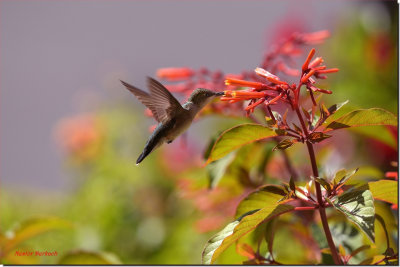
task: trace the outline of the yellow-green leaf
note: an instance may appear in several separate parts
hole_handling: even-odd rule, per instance
[[[344,128],[353,127],[367,126],[378,125],[388,125],[397,126],[397,122],[398,120],[396,116],[390,112],[380,108],[372,108],[368,109],[362,109],[353,111],[331,122],[326,126],[325,131],[335,130]]]
[[[8,251],[23,242],[29,239],[46,232],[53,230],[69,228],[72,226],[71,223],[59,218],[55,217],[44,217],[40,218],[34,218],[24,221],[12,231],[12,236],[6,242],[5,246],[5,250]]]
[[[351,171],[348,171],[344,169],[339,170],[335,175],[333,181],[335,185],[339,184],[343,184],[344,183],[352,176],[358,171],[358,168],[355,169]]]
[[[203,251],[202,256],[202,260],[203,264],[210,264],[214,263],[218,256],[230,246],[242,237],[257,227],[261,223],[294,209],[292,205],[281,204],[279,205],[275,205],[267,206],[260,210],[253,211],[244,215],[233,222],[227,225],[223,230],[212,237],[207,243]]]
[[[374,227],[375,215],[375,211],[373,199],[371,192],[368,190],[356,190],[354,191],[348,192],[341,195],[332,202],[333,206],[338,210],[344,214],[348,219],[356,224],[367,236],[373,243],[375,239]]]
[[[240,202],[237,208],[235,217],[237,218],[250,211],[255,210],[261,209],[267,206],[277,206],[279,201],[282,197],[286,195],[284,190],[282,187],[275,185],[268,185],[261,188],[256,191],[251,193],[244,199]]]
[[[209,156],[207,163],[220,159],[229,153],[245,145],[261,140],[272,137],[277,135],[275,131],[271,129],[258,124],[243,124],[234,127],[223,132],[214,144]]]
[[[368,184],[371,192],[373,196],[373,198],[384,201],[394,204],[398,204],[398,181],[388,180],[382,180],[374,182],[369,182]]]
[[[232,152],[224,157],[206,166],[206,168],[208,171],[210,188],[215,188],[218,184],[222,177],[224,176],[227,169],[230,164],[231,164],[235,157],[235,152]]]
[[[110,265],[121,264],[121,262],[116,255],[110,253],[100,252],[93,252],[87,251],[80,250],[76,251],[73,251],[68,253],[61,258],[58,264],[67,265]]]

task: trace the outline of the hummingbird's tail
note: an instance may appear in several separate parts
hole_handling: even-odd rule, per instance
[[[149,155],[151,151],[149,151],[145,149],[140,155],[137,160],[136,163],[136,165],[139,165],[144,159],[145,158]]]
[[[145,146],[142,153],[141,153],[136,162],[136,166],[137,165],[143,161],[154,149],[160,145],[161,144],[157,144],[156,140],[150,138],[146,145]]]

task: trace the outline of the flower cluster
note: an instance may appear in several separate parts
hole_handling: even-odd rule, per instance
[[[285,38],[268,52],[264,54],[259,70],[260,73],[251,71],[245,70],[238,74],[224,74],[221,70],[212,71],[204,67],[196,70],[187,67],[167,68],[160,68],[155,75],[159,78],[172,83],[165,86],[169,91],[181,94],[187,98],[195,88],[206,88],[211,90],[220,91],[226,89],[226,85],[229,85],[228,89],[233,89],[237,86],[254,88],[255,91],[274,90],[272,86],[267,86],[261,82],[267,77],[268,81],[277,85],[286,90],[290,87],[286,82],[281,82],[277,76],[271,74],[267,74],[266,70],[276,73],[281,73],[292,76],[297,76],[301,73],[293,67],[295,58],[303,53],[302,46],[322,43],[329,35],[329,31],[324,30],[320,31],[307,33],[293,33]],[[254,110],[255,107],[270,99],[268,106],[272,105],[280,99],[286,100],[285,94],[278,93],[279,89],[274,93],[268,94],[268,100],[261,100],[262,95],[258,95],[252,98],[250,94],[246,97],[242,94],[240,99],[236,97],[228,102],[215,102],[210,104],[203,110],[202,114],[212,113],[217,114],[222,113],[225,115],[240,116],[243,109],[243,106],[240,100],[249,100],[256,98],[258,101],[251,101],[251,104],[244,109],[249,113]],[[322,69],[314,75],[322,77]],[[232,97],[228,95],[223,99],[227,100]],[[309,86],[313,86],[311,81]]]
[[[238,91],[226,90],[224,95],[220,100],[232,103],[244,100],[250,100],[245,110],[249,113],[254,111],[254,108],[262,104],[269,108],[269,106],[275,104],[279,101],[282,101],[290,104],[292,108],[298,104],[301,85],[305,85],[309,92],[314,105],[316,105],[316,102],[313,93],[318,92],[327,94],[331,94],[331,91],[319,88],[314,85],[316,83],[315,79],[324,79],[327,77],[323,74],[337,72],[338,68],[327,69],[326,66],[322,65],[323,60],[320,56],[311,61],[315,53],[314,47],[310,52],[303,65],[300,81],[298,85],[293,84],[283,81],[277,76],[262,68],[256,68],[255,73],[266,80],[266,83],[242,80],[228,77],[225,81],[226,85],[242,87],[249,87],[249,89]]]

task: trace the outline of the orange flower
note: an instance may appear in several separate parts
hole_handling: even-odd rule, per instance
[[[305,72],[308,68],[309,70],[309,64],[311,60],[315,53],[315,50],[316,49],[312,48],[307,57],[302,67],[302,71]]]
[[[225,85],[237,86],[244,87],[249,87],[257,89],[268,89],[267,85],[263,84],[264,83],[248,81],[232,78],[227,78],[225,81]]]
[[[221,96],[221,100],[225,101],[230,100],[247,100],[257,98],[262,98],[270,95],[265,91],[260,92],[254,91],[245,91],[247,90],[239,91],[232,91],[228,90],[223,92],[226,94],[222,97]]]
[[[262,68],[257,67],[255,70],[256,74],[258,74],[260,76],[265,78],[269,81],[276,84],[286,84],[287,86],[287,83],[283,81],[280,81],[278,76],[274,75],[267,71]]]
[[[78,115],[78,116],[61,120],[55,129],[55,137],[58,143],[66,152],[80,160],[87,160],[92,158],[98,153],[100,146],[100,142],[102,138],[102,134],[99,123],[93,115],[89,114]]]
[[[189,68],[184,67],[182,68],[162,68],[158,70],[156,74],[159,78],[164,79],[171,81],[175,81],[188,79],[189,78],[194,74],[193,70]]]
[[[321,43],[327,38],[331,35],[330,34],[328,30],[321,30],[323,31],[319,31],[311,33],[306,33],[301,35],[301,38],[304,43],[309,44],[317,44]]]

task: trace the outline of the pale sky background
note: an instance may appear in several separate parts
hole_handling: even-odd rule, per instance
[[[189,66],[195,68],[206,66],[213,70],[218,69],[233,73],[252,68],[259,62],[267,44],[271,41],[266,34],[274,29],[285,18],[293,17],[302,20],[308,31],[327,29],[334,33],[336,20],[341,13],[347,12],[354,2],[346,0],[340,1],[280,1],[148,1],[109,0],[105,1],[84,0],[68,1],[51,0],[47,1],[20,1],[0,0],[0,181],[2,186],[62,189],[68,180],[62,164],[62,155],[54,142],[53,133],[54,125],[62,118],[82,111],[82,95],[99,95],[103,97],[132,98],[120,85],[118,79],[124,79],[144,89],[146,75],[154,75],[156,68],[174,66]]]

